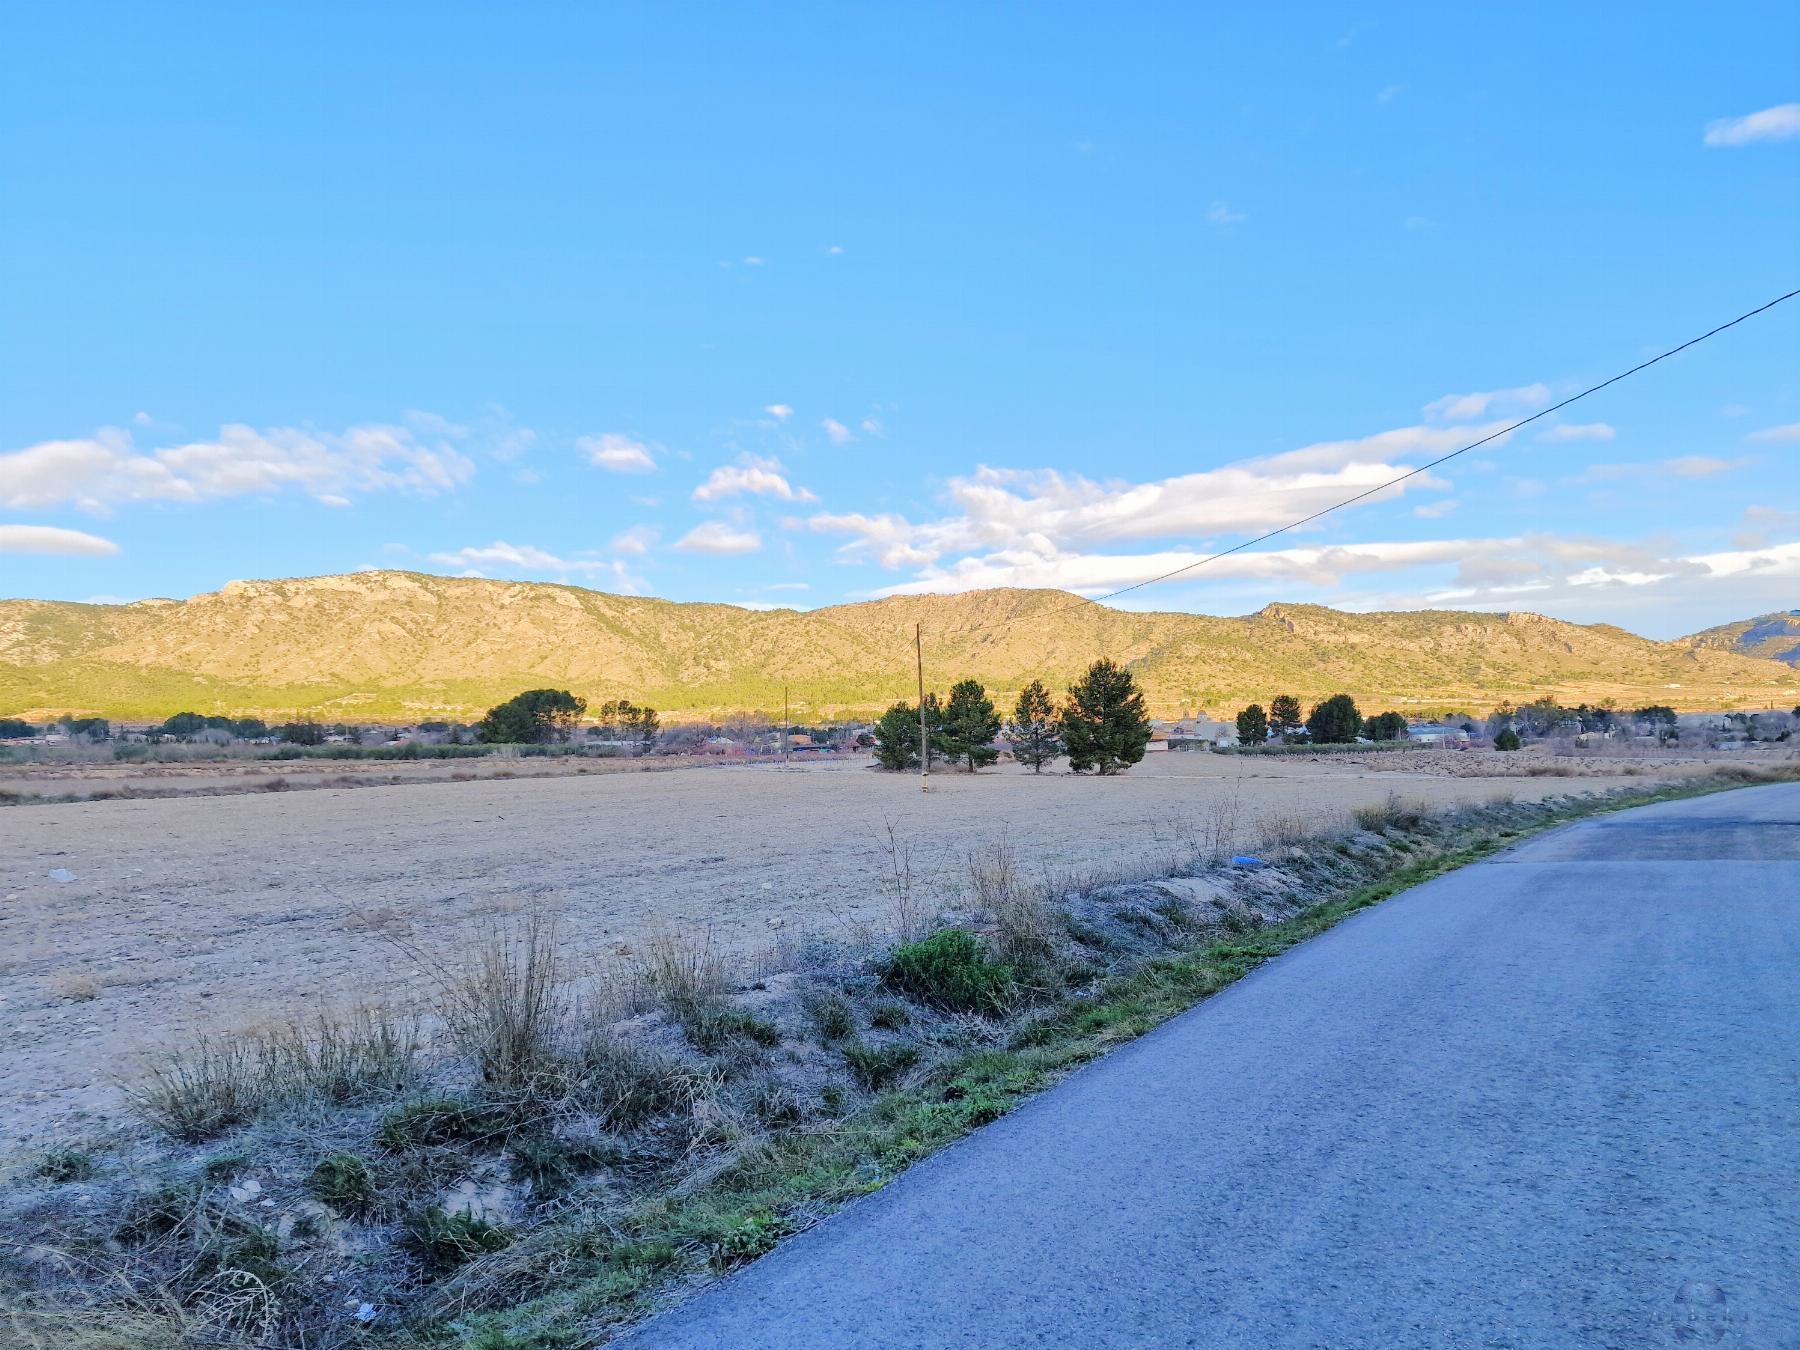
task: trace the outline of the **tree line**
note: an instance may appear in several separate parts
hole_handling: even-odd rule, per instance
[[[511,744],[536,744],[566,741],[576,732],[589,707],[585,699],[566,690],[540,689],[526,691],[490,709],[474,727],[475,738],[482,743]],[[661,726],[656,710],[623,699],[607,701],[597,709],[595,731],[605,740],[627,742],[646,752],[654,747]]]
[[[1041,680],[1032,680],[1020,693],[1009,718],[1002,718],[981,682],[970,678],[953,684],[947,702],[928,692],[921,707],[902,702],[892,705],[874,727],[876,760],[886,769],[901,771],[919,767],[922,740],[927,769],[935,758],[967,765],[972,772],[995,762],[1000,753],[994,741],[1004,739],[1016,760],[1036,771],[1065,753],[1074,772],[1120,773],[1142,760],[1150,738],[1150,723],[1143,697],[1127,668],[1102,658],[1071,686],[1059,707]]]
[[[1252,703],[1235,715],[1239,744],[1250,746],[1263,744],[1272,739],[1286,743],[1351,744],[1363,735],[1374,741],[1392,741],[1406,738],[1409,723],[1403,714],[1391,711],[1364,718],[1351,695],[1339,693],[1322,700],[1302,719],[1300,700],[1286,693],[1272,698],[1267,712],[1261,705]]]

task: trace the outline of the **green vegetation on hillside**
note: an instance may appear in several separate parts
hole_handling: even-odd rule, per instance
[[[927,677],[973,678],[1004,708],[1034,679],[1064,688],[1101,655],[1131,671],[1156,717],[1231,710],[1281,687],[1309,706],[1334,693],[1415,715],[1551,697],[1564,704],[1613,698],[1622,706],[1664,701],[1685,708],[1792,706],[1799,680],[1792,668],[1692,639],[1660,644],[1605,626],[1583,627],[1534,616],[1427,611],[1348,615],[1317,606],[1273,605],[1245,618],[1117,611],[1052,591],[997,590],[948,596],[907,596],[798,613],[617,596],[565,585],[380,572],[236,584],[188,600],[115,605],[0,600],[0,714],[44,719],[67,711],[156,723],[178,712],[292,722],[471,720],[524,688],[556,687],[591,700],[624,697],[677,721],[781,707],[785,688],[800,716],[867,715],[914,696],[912,625],[923,624]]]

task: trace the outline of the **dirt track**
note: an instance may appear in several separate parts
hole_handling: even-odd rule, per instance
[[[698,768],[658,773],[485,780],[226,796],[35,805],[0,811],[0,1009],[9,1037],[0,1065],[0,1137],[44,1143],[70,1113],[115,1114],[117,1095],[106,1076],[129,1069],[135,1050],[210,1027],[237,1027],[289,1011],[380,996],[417,974],[386,934],[441,948],[495,916],[536,904],[558,914],[570,940],[595,953],[636,945],[659,931],[712,931],[717,945],[748,953],[784,936],[889,916],[887,826],[911,853],[918,894],[927,902],[955,894],[967,854],[1009,836],[1027,870],[1138,871],[1197,847],[1250,845],[1267,828],[1325,827],[1392,792],[1438,804],[1512,794],[1524,800],[1606,786],[1592,779],[1466,777],[1195,754],[1163,755],[1116,779],[1033,776],[1008,767],[977,776],[935,775],[929,796],[916,781],[853,764]]]

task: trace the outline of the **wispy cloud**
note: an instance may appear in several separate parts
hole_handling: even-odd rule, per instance
[[[1551,391],[1543,382],[1506,389],[1447,395],[1425,406],[1424,411],[1426,418],[1437,421],[1463,420],[1484,416],[1531,411],[1549,404]]]
[[[1396,84],[1390,84],[1379,91],[1376,96],[1377,103],[1383,105],[1393,102],[1403,90],[1403,86]]]
[[[811,531],[850,536],[839,552],[846,561],[870,560],[890,568],[934,566],[955,555],[1020,550],[1049,555],[1128,539],[1187,538],[1262,530],[1297,519],[1363,491],[1378,488],[1405,471],[1407,457],[1440,453],[1504,425],[1405,427],[1350,441],[1322,442],[1276,456],[1247,460],[1216,469],[1144,483],[1102,483],[1052,470],[1012,470],[983,467],[947,482],[945,496],[950,510],[937,519],[916,523],[899,514],[819,513],[806,522]],[[1409,490],[1443,485],[1426,474],[1371,499],[1394,498]]]
[[[696,526],[681,538],[673,547],[684,552],[717,556],[739,555],[757,551],[762,545],[761,537],[753,530],[739,529],[721,521],[709,521]]]
[[[1238,224],[1247,220],[1247,213],[1233,209],[1226,201],[1214,201],[1206,212],[1206,219],[1211,223],[1218,226],[1226,226]]]
[[[577,439],[576,446],[593,466],[615,473],[644,473],[654,471],[657,467],[656,459],[646,443],[618,433],[607,433],[596,436],[586,436]]]
[[[794,486],[786,476],[785,469],[778,459],[745,454],[735,464],[717,467],[691,495],[694,502],[711,502],[742,494],[770,496],[783,501],[806,503],[818,501],[817,496],[804,488]]]
[[[1539,434],[1536,439],[1548,442],[1609,441],[1615,438],[1616,432],[1614,426],[1601,422],[1585,424],[1559,424],[1551,427]]]
[[[610,543],[612,551],[621,555],[642,556],[648,553],[661,537],[661,530],[653,525],[639,523],[614,536]]]
[[[783,403],[773,403],[765,407],[764,411],[779,421],[784,421],[791,417],[794,411],[791,405]]]
[[[847,425],[833,418],[827,418],[822,421],[821,425],[831,443],[836,446],[843,446],[854,440],[854,434]]]
[[[0,505],[33,510],[69,504],[99,514],[124,503],[150,501],[194,503],[216,498],[297,491],[327,505],[346,506],[355,495],[386,491],[426,495],[452,490],[474,476],[474,462],[446,441],[425,442],[410,427],[375,424],[357,425],[336,433],[290,427],[259,429],[227,423],[214,439],[140,450],[130,431],[106,427],[87,438],[42,442],[0,456]]]
[[[71,529],[31,524],[0,524],[0,552],[42,555],[99,557],[116,555],[121,551],[116,543],[96,535]]]
[[[565,558],[533,545],[516,545],[497,539],[493,544],[431,553],[429,561],[458,569],[462,575],[487,576],[495,572],[506,574],[522,573],[558,577],[580,577],[586,580],[605,578],[615,590],[628,594],[642,594],[647,589],[642,579],[632,574],[624,561],[587,555]]]
[[[1747,466],[1752,461],[1745,459],[1729,460],[1712,456],[1690,455],[1643,463],[1600,464],[1589,466],[1575,481],[1604,482],[1638,478],[1676,478],[1694,480],[1712,478]]]
[[[1710,147],[1735,147],[1765,140],[1782,140],[1800,136],[1800,103],[1785,103],[1743,116],[1719,119],[1707,124],[1704,135],[1704,144]]]
[[[1800,441],[1800,422],[1762,428],[1746,436],[1747,441],[1758,443],[1786,443]]]

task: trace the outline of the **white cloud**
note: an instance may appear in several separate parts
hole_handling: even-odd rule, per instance
[[[841,256],[844,252],[843,247],[838,245],[830,245],[825,248],[826,254],[830,256]]]
[[[1800,441],[1800,422],[1763,428],[1750,434],[1746,440],[1757,443],[1783,443]]]
[[[848,426],[832,418],[825,418],[821,425],[833,445],[842,446],[854,440],[854,435]]]
[[[771,496],[786,502],[817,502],[817,497],[809,491],[790,484],[780,460],[747,454],[740,457],[736,464],[717,467],[702,484],[692,492],[692,499],[698,502],[711,502],[739,494]]]
[[[764,411],[779,421],[784,421],[791,417],[794,411],[791,406],[784,403],[776,403],[765,406]]]
[[[1600,422],[1585,424],[1561,424],[1553,426],[1539,435],[1538,440],[1552,442],[1566,442],[1590,440],[1609,441],[1615,438],[1616,429],[1608,424]]]
[[[1392,102],[1403,91],[1403,86],[1395,84],[1387,86],[1380,90],[1376,97],[1378,104],[1385,105]]]
[[[286,426],[259,430],[240,424],[226,424],[216,439],[141,450],[129,431],[106,427],[88,438],[43,442],[0,456],[0,505],[34,510],[68,504],[99,513],[124,503],[148,501],[197,502],[216,498],[297,490],[325,504],[340,505],[365,492],[392,491],[424,496],[451,490],[471,479],[474,463],[448,443],[424,443],[408,427],[374,424],[356,425],[336,434]]]
[[[1727,460],[1715,457],[1694,455],[1677,457],[1649,463],[1605,464],[1591,465],[1575,481],[1604,482],[1636,478],[1659,478],[1671,476],[1686,479],[1705,479],[1745,467],[1752,461],[1743,459]]]
[[[870,416],[861,420],[859,424],[860,429],[866,434],[878,438],[884,436],[884,427],[878,417]]]
[[[461,575],[486,576],[492,570],[571,576],[610,578],[615,589],[628,594],[641,594],[645,588],[643,582],[631,574],[624,562],[585,556],[564,558],[532,545],[515,545],[499,539],[491,544],[429,554],[430,561],[461,569]]]
[[[96,557],[116,555],[121,551],[116,543],[96,535],[66,528],[27,524],[0,524],[0,553]]]
[[[1800,103],[1786,103],[1740,117],[1719,119],[1708,124],[1704,136],[1704,144],[1711,147],[1733,147],[1763,140],[1781,140],[1800,136]]]
[[[645,443],[617,433],[607,433],[597,436],[587,436],[576,439],[576,446],[594,466],[613,473],[642,473],[655,471],[657,464],[651,450]]]
[[[611,547],[615,553],[634,556],[642,556],[648,553],[660,538],[660,529],[652,525],[637,524],[613,537]]]
[[[743,259],[744,265],[752,267],[760,267],[765,265],[765,259],[759,256],[748,256]]]
[[[1440,519],[1446,517],[1458,508],[1459,502],[1453,498],[1447,498],[1413,508],[1412,514],[1419,519]]]
[[[1083,549],[1119,540],[1202,536],[1264,530],[1310,514],[1360,492],[1376,489],[1405,472],[1404,456],[1440,454],[1503,424],[1487,426],[1408,427],[1350,441],[1324,442],[1281,454],[1148,483],[1101,483],[1052,470],[1020,471],[980,467],[974,474],[949,480],[945,493],[952,511],[937,520],[915,523],[898,514],[817,514],[806,522],[812,531],[852,536],[839,552],[848,560],[871,559],[889,568],[922,566],[959,553],[1022,549],[1047,554]],[[1425,474],[1378,494],[1372,500],[1395,497],[1412,488],[1444,485]]]
[[[811,589],[810,583],[804,582],[787,582],[783,583],[774,583],[763,588],[769,591],[806,591]]]
[[[760,536],[751,530],[741,530],[719,521],[709,521],[693,528],[674,545],[677,549],[686,552],[720,556],[740,555],[756,551],[763,545]]]
[[[1439,421],[1463,420],[1490,415],[1498,416],[1508,412],[1527,412],[1545,405],[1550,401],[1550,390],[1544,383],[1499,390],[1447,395],[1425,406],[1424,413],[1428,419]]]
[[[1206,212],[1206,218],[1210,223],[1221,226],[1233,225],[1244,222],[1248,217],[1245,213],[1234,210],[1225,201],[1214,201]]]
[[[1422,215],[1410,215],[1403,220],[1403,228],[1410,231],[1426,230],[1435,228],[1437,222],[1433,219]]]

